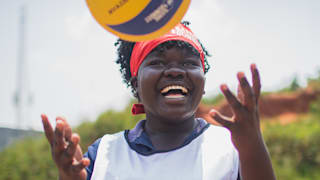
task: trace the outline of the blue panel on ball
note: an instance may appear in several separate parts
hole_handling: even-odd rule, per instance
[[[151,33],[156,31],[165,25],[173,16],[180,6],[182,2],[182,0],[152,0],[142,12],[137,16],[129,21],[122,24],[116,25],[106,25],[113,29],[119,32],[131,35],[143,35]]]

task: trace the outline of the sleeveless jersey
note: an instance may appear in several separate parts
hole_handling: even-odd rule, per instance
[[[148,156],[140,154],[130,148],[126,140],[123,132],[111,135],[106,135],[102,137],[98,148],[97,155],[91,179],[96,180],[181,180],[236,180],[238,175],[238,169],[239,159],[237,151],[232,143],[229,131],[224,128],[215,126],[209,126],[209,128],[188,144],[179,148],[170,151],[153,154]]]

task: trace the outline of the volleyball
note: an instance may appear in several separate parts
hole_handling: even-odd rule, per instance
[[[132,41],[143,41],[156,38],[166,33],[179,23],[185,14],[190,4],[190,0],[86,0],[89,9],[92,15],[99,24],[108,31],[114,34],[123,40]]]

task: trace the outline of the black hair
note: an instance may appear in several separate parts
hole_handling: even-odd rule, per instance
[[[130,61],[132,51],[135,44],[135,42],[131,42],[120,39],[118,39],[114,44],[117,48],[117,53],[118,57],[117,58],[116,63],[120,65],[120,71],[122,75],[123,79],[123,81],[127,86],[131,88],[132,93],[135,95],[135,90],[132,86],[130,80],[131,80]],[[189,43],[182,41],[168,41],[159,45],[150,52],[150,53],[156,51],[162,52],[173,47],[177,47],[182,49],[185,48],[193,54],[197,56],[200,56],[199,52],[191,45]],[[211,56],[208,52],[204,47],[202,43],[198,40],[203,50],[204,54],[204,72],[207,73],[210,68],[210,66],[206,58]],[[184,26],[189,26],[190,23],[188,21],[183,21],[182,24],[186,25]]]

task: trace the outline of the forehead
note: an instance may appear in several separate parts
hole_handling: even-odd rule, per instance
[[[154,57],[158,58],[157,57],[161,58],[168,59],[168,60],[174,58],[172,59],[177,59],[181,60],[185,58],[188,58],[199,59],[199,61],[201,61],[199,56],[191,51],[188,50],[184,48],[183,49],[175,47],[171,47],[173,48],[162,50],[164,51],[154,51],[150,53],[146,56],[145,61],[149,61],[146,59],[149,59]]]
[[[156,47],[149,53],[147,57],[149,56],[160,55],[160,56],[165,54],[168,50],[183,54],[183,55],[194,56],[200,57],[200,53],[190,44],[186,42],[182,41],[168,41],[161,44]]]

